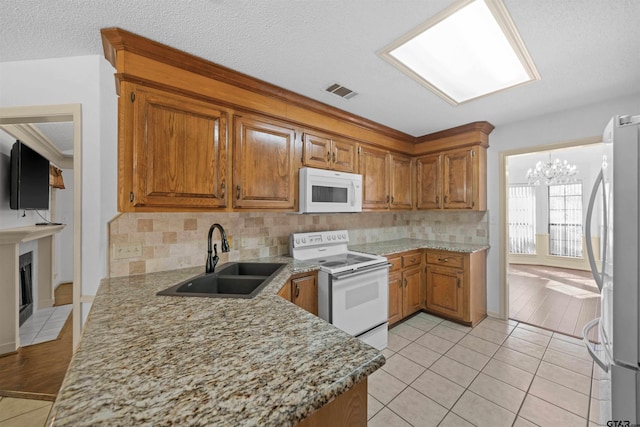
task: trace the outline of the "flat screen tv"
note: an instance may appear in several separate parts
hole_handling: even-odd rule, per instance
[[[11,177],[10,196],[10,208],[16,210],[28,209],[43,210],[49,209],[49,161],[20,141],[16,141],[12,147],[11,154],[11,164],[10,173]]]

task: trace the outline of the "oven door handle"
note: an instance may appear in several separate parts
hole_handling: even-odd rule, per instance
[[[351,277],[357,275],[371,272],[385,269],[389,268],[391,264],[385,262],[384,264],[366,267],[353,270],[347,272],[332,274],[332,280],[340,280]]]

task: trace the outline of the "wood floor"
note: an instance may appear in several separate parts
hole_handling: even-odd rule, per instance
[[[508,273],[510,318],[519,321],[576,337],[581,338],[583,325],[593,319],[600,316],[600,302],[598,289],[590,272],[552,267],[510,264]],[[595,332],[589,336],[591,340],[598,341]]]
[[[19,348],[17,352],[0,357],[0,396],[17,397],[50,400],[55,400],[63,380],[72,356],[72,315],[70,315],[59,334],[58,339],[39,344]],[[56,305],[70,304],[72,300],[72,284],[60,284],[56,290],[55,297]]]

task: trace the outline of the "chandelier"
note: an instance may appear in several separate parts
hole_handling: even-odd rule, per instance
[[[531,167],[527,172],[526,177],[530,185],[543,185],[566,184],[576,182],[577,167],[574,165],[570,165],[566,160],[562,161],[556,158],[555,160],[551,161],[551,157],[550,155],[548,162],[538,161],[533,169]]]

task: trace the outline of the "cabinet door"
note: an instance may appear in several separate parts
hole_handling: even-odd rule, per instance
[[[233,196],[234,201],[233,206],[239,208],[269,208],[293,210],[295,206],[295,186],[293,161],[295,132],[292,127],[270,122],[266,118],[262,120],[247,117],[235,116],[234,160],[233,164],[234,180]]]
[[[363,209],[385,209],[388,207],[390,198],[388,186],[389,178],[389,155],[387,151],[379,150],[363,146],[360,146],[359,159],[359,173],[363,175]]]
[[[317,316],[318,314],[318,291],[316,275],[312,275],[291,279],[292,286],[291,286],[293,302],[300,307]]]
[[[426,270],[427,272],[427,284],[426,303],[427,309],[461,320],[464,319],[464,301],[463,274],[461,270],[443,267],[433,266],[429,265]]]
[[[389,274],[389,306],[388,321],[390,325],[402,319],[403,315],[402,311],[403,305],[403,285],[402,274],[398,272]]]
[[[412,159],[409,157],[394,155],[390,155],[391,179],[390,185],[391,189],[391,194],[390,207],[393,209],[412,209],[413,205],[412,200],[412,187],[411,183],[413,178],[412,171]]]
[[[126,176],[132,181],[130,186],[126,181],[120,183],[120,200],[123,210],[131,210],[135,207],[208,208],[226,206],[226,170],[227,118],[226,113],[207,103],[196,101],[186,97],[135,85],[125,85],[126,97],[122,102],[131,102],[132,115],[126,114],[120,125],[120,132],[125,135],[132,127],[133,139],[121,138],[120,168],[131,171]],[[124,121],[132,116],[132,123]],[[127,146],[132,148],[129,157]]]
[[[332,142],[330,138],[315,135],[305,132],[302,137],[303,147],[303,164],[306,166],[324,169],[330,169],[332,162]]]
[[[444,202],[443,207],[453,209],[470,209],[474,207],[473,196],[473,150],[469,149],[463,149],[450,152],[443,154],[443,161],[444,195]]]
[[[403,318],[421,309],[421,267],[416,267],[414,268],[408,269],[403,272],[404,291],[403,294]]]
[[[441,160],[442,156],[440,154],[421,157],[416,160],[417,199],[416,204],[417,209],[438,209],[442,207],[442,175]]]
[[[356,144],[350,141],[338,139],[334,139],[332,149],[332,162],[334,170],[352,173],[355,173],[356,169]]]

